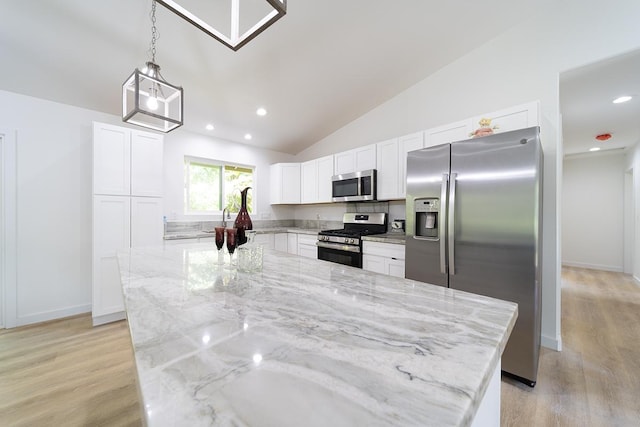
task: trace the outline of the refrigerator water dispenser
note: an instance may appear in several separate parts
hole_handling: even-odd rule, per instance
[[[415,236],[437,239],[439,238],[438,232],[438,228],[440,209],[440,200],[437,198],[423,198],[419,199],[415,199],[414,205],[415,221],[416,230],[415,231]]]

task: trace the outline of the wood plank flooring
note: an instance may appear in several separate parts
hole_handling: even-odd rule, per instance
[[[563,348],[561,353],[542,348],[537,385],[534,389],[503,377],[501,397],[501,424],[507,426],[640,426],[640,285],[630,277],[619,273],[573,268],[562,268],[562,330]]]
[[[563,352],[542,349],[538,382],[534,389],[503,377],[501,423],[505,426],[640,426],[640,285],[628,276],[616,273],[565,267],[562,278],[562,316]],[[133,358],[126,321],[93,328],[89,314],[42,324],[0,331],[0,426],[141,426],[141,417]]]
[[[8,330],[0,330],[0,426],[140,426],[141,420],[134,363],[127,323],[123,321],[93,328],[90,314],[58,321]]]

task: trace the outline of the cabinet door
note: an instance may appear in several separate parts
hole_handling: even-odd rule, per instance
[[[386,274],[397,277],[404,278],[405,276],[405,261],[397,259],[388,259],[386,264]]]
[[[376,144],[371,144],[369,145],[339,153],[334,155],[335,175],[357,172],[376,168]]]
[[[301,186],[300,195],[301,203],[316,203],[318,200],[318,165],[316,160],[305,162],[300,164],[301,169],[300,176]]]
[[[335,175],[337,175],[355,172],[356,168],[355,152],[351,149],[350,151],[342,152],[334,155],[334,165]]]
[[[155,197],[131,197],[131,247],[138,247],[156,245],[161,245],[163,241],[163,199]]]
[[[424,131],[400,137],[398,141],[399,145],[399,162],[400,198],[404,198],[406,195],[406,169],[407,153],[410,151],[416,150],[424,148]]]
[[[317,235],[297,234],[298,251],[298,255],[310,258],[317,259],[317,248],[316,244],[317,240]]]
[[[297,237],[298,237],[296,233],[287,233],[287,249],[288,253],[296,255],[298,254],[298,241]]]
[[[317,168],[318,202],[323,203],[332,201],[332,183],[331,179],[334,175],[334,156],[331,155],[317,159]]]
[[[270,198],[271,204],[300,204],[300,163],[279,163],[271,165],[270,169],[271,179],[271,191]]]
[[[495,133],[505,132],[515,130],[536,126],[540,125],[539,116],[539,101],[533,102],[508,108],[503,110],[485,114],[472,119],[473,130],[478,129],[480,119],[485,118],[490,118],[492,127],[496,125]]]
[[[274,237],[274,247],[276,251],[287,252],[288,244],[288,242],[287,233],[276,233]]]
[[[289,164],[282,168],[282,181],[283,185],[282,189],[283,199],[283,203],[296,204],[300,203],[300,164]]]
[[[385,260],[383,257],[372,255],[368,255],[364,254],[363,257],[363,270],[370,271],[383,274],[387,274],[385,267]]]
[[[120,127],[93,122],[93,194],[121,195],[129,195],[131,190],[130,179],[130,167],[131,163],[130,154],[130,130]]]
[[[469,139],[470,138],[470,134],[473,130],[471,120],[466,120],[435,128],[425,131],[425,147],[429,147],[442,144]]]
[[[355,156],[355,168],[354,172],[366,170],[375,169],[376,167],[376,144],[373,144],[358,148],[354,150]]]
[[[119,271],[116,254],[118,250],[130,248],[130,197],[122,196],[93,196],[93,250],[92,271],[93,281],[92,314],[94,321],[94,325],[118,319],[111,316],[108,320],[99,320],[102,317],[121,313],[120,318],[124,318],[124,308]]]
[[[378,200],[383,200],[396,199],[400,197],[400,178],[398,154],[398,139],[396,138],[390,140],[381,142],[376,144],[377,152],[377,196]]]
[[[273,249],[275,244],[274,238],[274,234],[270,233],[261,233],[255,235],[254,242],[255,243],[264,247],[264,248]]]
[[[161,197],[163,194],[163,137],[159,135],[146,132],[133,131],[131,135],[131,194],[134,196],[150,196]]]

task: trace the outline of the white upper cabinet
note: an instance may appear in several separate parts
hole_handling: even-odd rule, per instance
[[[328,156],[301,163],[301,203],[323,203],[332,201],[331,187],[331,179],[333,175],[334,167],[334,156]]]
[[[131,151],[130,129],[99,123],[93,123],[94,136],[93,141],[93,194],[99,194],[122,195],[130,195],[131,187],[130,183]]]
[[[481,115],[471,119],[472,127],[470,134],[474,130],[480,127],[479,122],[482,118],[486,118],[491,119],[491,127],[494,128],[494,133],[498,133],[527,128],[540,125],[539,112],[539,102],[535,101],[529,103],[516,106],[506,109]]]
[[[334,174],[334,157],[333,155],[327,156],[317,159],[318,181],[318,202],[324,203],[325,202],[332,202],[332,182],[331,180]]]
[[[376,144],[377,154],[377,200],[386,200],[395,199],[400,197],[400,174],[399,147],[398,138],[380,142]]]
[[[400,184],[399,197],[404,198],[406,194],[406,168],[407,154],[408,152],[424,148],[424,132],[419,132],[400,137],[398,140],[399,146],[399,170]]]
[[[430,129],[425,132],[425,147],[429,147],[447,143],[469,139],[472,131],[472,122],[470,119]]]
[[[371,144],[366,146],[365,146],[339,153],[334,155],[335,166],[334,169],[334,174],[337,175],[362,171],[376,168],[376,144]]]
[[[162,197],[163,193],[163,136],[151,133],[131,130],[127,128],[94,122],[93,155],[93,194],[149,196]]]
[[[270,200],[271,204],[299,204],[301,200],[301,172],[300,163],[278,163],[270,166],[271,189],[270,196]]]
[[[300,194],[301,203],[315,203],[318,199],[318,173],[317,162],[316,160],[300,163],[301,175],[301,196]]]
[[[134,196],[145,196],[162,197],[163,193],[163,139],[160,135],[137,131],[132,131],[131,136],[131,194]]]

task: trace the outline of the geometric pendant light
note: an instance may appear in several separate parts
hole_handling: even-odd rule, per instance
[[[141,70],[136,68],[129,78],[125,81],[122,87],[122,118],[124,122],[152,129],[166,133],[179,127],[183,124],[183,88],[166,82],[160,73],[160,67],[155,61],[157,31],[155,23],[156,0],[153,0],[151,17],[152,25],[151,55],[152,59],[146,63],[146,67]]]
[[[243,0],[241,6],[241,0],[207,0],[158,0],[158,2],[191,24],[203,31],[234,51],[238,50],[286,14],[286,0]]]

